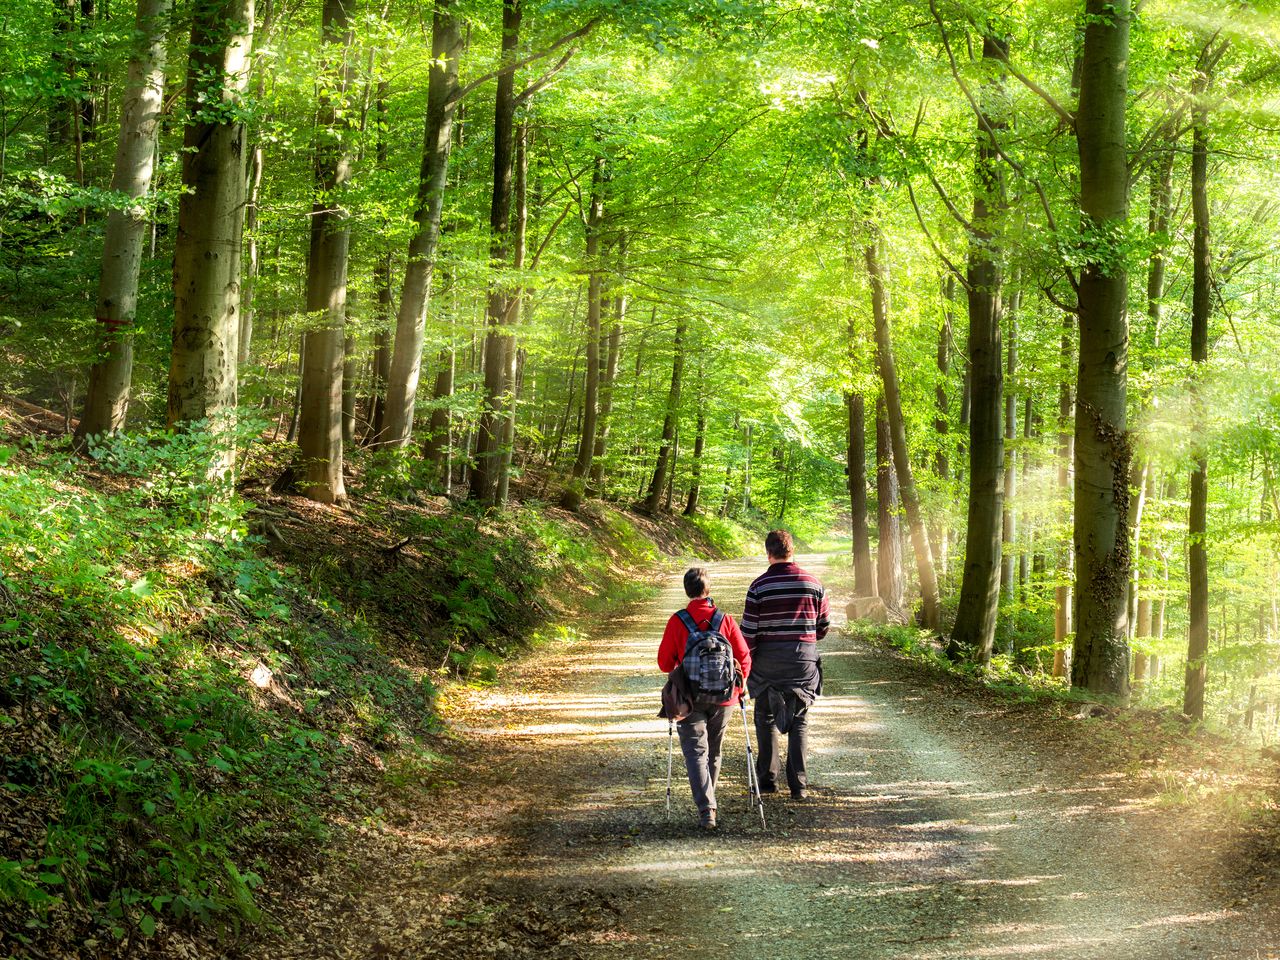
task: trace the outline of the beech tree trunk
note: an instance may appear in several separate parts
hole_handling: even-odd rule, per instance
[[[149,220],[144,203],[135,202],[125,209],[112,209],[107,218],[97,295],[96,316],[102,336],[102,356],[90,369],[85,403],[76,433],[76,441],[82,444],[91,436],[116,433],[125,426],[131,385],[133,354],[132,333],[137,304],[140,263]],[[142,201],[151,190],[165,84],[166,38],[171,0],[137,0],[138,44],[129,62],[111,188],[135,201]]]
[[[597,155],[594,162],[589,207],[586,218],[586,261],[589,274],[586,337],[586,378],[583,407],[583,424],[572,474],[575,479],[586,478],[589,472],[596,441],[600,383],[600,346],[603,270],[600,261],[600,237],[604,213],[604,184],[605,158]]]
[[[485,506],[498,506],[503,454],[501,447],[502,427],[510,401],[509,358],[512,349],[509,312],[512,296],[507,280],[514,157],[514,118],[516,103],[514,88],[514,70],[507,70],[498,77],[494,116],[493,181],[490,216],[490,264],[494,274],[490,282],[487,300],[483,403],[478,425],[469,496]],[[501,62],[506,65],[516,60],[522,14],[520,0],[503,0]]]
[[[254,21],[254,0],[198,0],[190,10],[192,24],[186,94],[189,121],[184,133],[183,169],[173,267],[174,327],[168,386],[168,423],[170,428],[193,421],[229,417],[237,403],[240,271],[245,191],[245,129],[237,110],[247,88]],[[223,473],[233,466],[233,450],[229,443],[210,470]],[[222,108],[215,113],[210,103]]]
[[[907,616],[903,610],[904,577],[902,567],[902,540],[899,514],[900,510],[897,476],[894,469],[891,431],[883,397],[876,398],[876,462],[878,545],[876,562],[877,592],[893,619],[905,622]]]
[[[349,62],[352,40],[347,0],[324,0],[322,28],[323,72],[328,75],[320,96],[315,151],[316,198],[311,213],[306,296],[306,309],[316,327],[306,332],[298,432],[300,493],[318,502],[333,503],[345,498],[343,471],[343,407],[348,254],[350,229],[340,194],[351,176],[353,166],[347,110],[353,72]]]
[[[704,450],[705,434],[707,425],[706,400],[705,396],[700,395],[699,398],[694,450],[691,471],[691,484],[685,508],[683,512],[685,516],[694,516],[697,512],[700,495],[700,488],[702,473],[702,458]]]
[[[865,402],[863,394],[847,391],[845,397],[848,420],[847,463],[847,476],[850,504],[855,596],[866,597],[877,595],[868,524],[868,506],[866,464],[866,421]]]
[[[1061,378],[1059,388],[1057,451],[1058,467],[1057,485],[1061,504],[1069,511],[1072,482],[1074,397],[1071,376],[1073,365],[1072,314],[1064,313],[1060,349]],[[1073,550],[1065,544],[1058,551],[1055,594],[1055,649],[1053,677],[1070,678],[1071,650],[1066,642],[1072,630],[1072,598]]]
[[[899,384],[893,351],[886,285],[886,271],[879,258],[878,235],[875,241],[866,247],[865,253],[868,275],[871,281],[877,360],[884,387],[884,400],[890,428],[894,464],[898,479],[900,494],[906,513],[919,576],[922,602],[922,625],[928,630],[940,629],[940,612],[938,592],[930,546],[909,458]]]
[[[1131,561],[1127,519],[1131,442],[1126,423],[1128,343],[1126,274],[1123,254],[1113,237],[1122,233],[1128,217],[1128,177],[1125,126],[1131,0],[1086,0],[1080,95],[1076,121],[1084,229],[1090,236],[1087,258],[1079,282],[1080,349],[1078,359],[1075,440],[1075,520],[1074,524],[1076,629],[1072,673],[1073,685],[1098,693],[1127,698],[1129,687],[1126,595]]]
[[[607,358],[604,379],[601,389],[599,418],[588,488],[596,494],[602,493],[603,483],[604,458],[607,450],[613,402],[613,396],[620,359],[622,328],[627,306],[627,297],[620,292],[614,300],[614,315],[609,334]]]
[[[1172,177],[1176,151],[1171,147],[1164,151],[1158,164],[1152,166],[1148,223],[1148,235],[1153,238],[1167,236],[1172,209]],[[1136,599],[1134,636],[1145,639],[1152,636],[1152,608],[1150,583],[1154,583],[1156,554],[1149,535],[1142,538],[1138,545],[1139,563],[1135,564],[1131,590]],[[1166,267],[1166,243],[1160,240],[1155,245],[1148,263],[1147,284],[1147,313],[1153,350],[1160,346]],[[1141,683],[1146,679],[1149,664],[1146,655],[1135,654],[1134,681]],[[1145,499],[1150,502],[1156,493],[1152,470],[1146,469]],[[1151,404],[1159,403],[1154,396]]]
[[[661,441],[654,473],[642,506],[643,511],[652,516],[657,515],[666,485],[678,418],[684,360],[684,343],[687,327],[687,321],[683,315],[678,318],[675,334],[672,373],[666,406]]]
[[[993,649],[1000,595],[1003,491],[1000,484],[1005,450],[1001,430],[1001,402],[1004,385],[1001,358],[1002,280],[1000,236],[1008,208],[1003,165],[989,129],[1004,129],[998,117],[984,115],[977,132],[973,213],[967,270],[969,332],[967,356],[969,492],[963,575],[952,640],[968,650],[977,663],[989,663]],[[1007,46],[989,36],[984,38],[984,58],[995,59],[1007,54]],[[989,105],[996,92],[989,91],[984,103]]]
[[[459,61],[463,44],[461,26],[453,11],[452,0],[435,0],[432,27],[432,63],[428,81],[428,96],[413,234],[410,240],[397,314],[387,395],[383,443],[396,447],[404,446],[411,437],[425,333],[425,323],[438,244],[456,107]],[[510,73],[499,79],[499,90],[510,92]]]
[[[1016,555],[1017,519],[1015,502],[1017,487],[1017,460],[1016,449],[1010,449],[1009,442],[1017,439],[1017,395],[1014,383],[1017,366],[1017,290],[1010,293],[1007,315],[1009,336],[1006,351],[1006,375],[1004,395],[1005,419],[1004,493],[1002,507],[1002,543],[1001,592],[1007,598],[1012,598],[1013,594]]]
[[[1209,210],[1207,197],[1208,151],[1207,109],[1203,102],[1204,82],[1198,86],[1201,98],[1193,110],[1193,142],[1191,164],[1191,189],[1194,229],[1191,328],[1191,354],[1194,370],[1191,383],[1193,466],[1190,478],[1188,541],[1189,596],[1188,601],[1188,646],[1184,690],[1183,713],[1199,721],[1204,715],[1209,637],[1208,562],[1206,541],[1208,481],[1204,400],[1201,391],[1208,359],[1208,332],[1212,286]]]
[[[947,380],[950,373],[950,348],[954,325],[953,309],[955,293],[955,276],[948,274],[942,289],[944,311],[943,322],[939,331],[937,356],[936,360],[939,376],[935,391],[936,414],[933,422],[939,446],[934,459],[934,472],[941,482],[943,490],[949,489],[950,473],[950,460],[948,451],[949,435]],[[942,579],[947,578],[950,534],[948,522],[944,517],[935,524],[932,532],[934,556]]]

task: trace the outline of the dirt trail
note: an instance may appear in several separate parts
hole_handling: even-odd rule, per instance
[[[660,679],[653,658],[663,622],[683,600],[674,571],[660,597],[590,639],[531,657],[490,690],[455,708],[456,718],[478,742],[469,784],[442,791],[433,810],[402,811],[350,856],[346,882],[360,884],[326,912],[321,930],[303,928],[262,956],[548,957],[637,958],[683,955],[767,960],[1000,957],[1107,958],[1280,958],[1280,929],[1273,907],[1242,891],[1226,840],[1199,831],[1191,844],[1179,840],[1176,810],[1162,809],[1121,773],[1065,760],[1040,742],[1030,719],[930,680],[922,670],[837,632],[824,643],[825,695],[813,709],[810,803],[768,797],[769,830],[761,831],[746,811],[742,729],[736,717],[728,739],[720,793],[721,832],[700,834],[676,752],[676,811],[664,819],[665,723],[654,718]],[[734,614],[759,563],[716,564],[712,593]],[[825,577],[825,557],[802,557],[801,564]]]

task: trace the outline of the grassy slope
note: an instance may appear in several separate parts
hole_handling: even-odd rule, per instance
[[[438,685],[460,678],[484,681],[500,658],[523,648],[544,626],[577,610],[600,610],[635,590],[636,575],[665,553],[711,555],[736,548],[742,532],[717,522],[651,521],[596,504],[578,516],[532,504],[486,518],[439,500],[410,505],[371,498],[340,511],[285,497],[219,501],[198,480],[201,451],[144,438],[121,445],[101,470],[14,432],[11,417],[0,453],[0,953],[54,955],[84,949],[97,955],[178,952],[184,943],[217,941],[225,949],[265,920],[253,892],[265,876],[297,867],[317,850],[339,815],[349,820],[389,777],[426,777],[449,744],[433,708]]]

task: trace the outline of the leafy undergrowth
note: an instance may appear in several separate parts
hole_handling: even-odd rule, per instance
[[[205,480],[210,439],[197,432],[180,438],[139,435],[96,448],[96,465],[29,436],[0,444],[0,954],[50,956],[231,953],[268,918],[254,891],[316,855],[333,823],[381,815],[372,798],[398,779],[428,780],[438,771],[447,740],[434,710],[437,687],[454,677],[483,682],[551,618],[629,596],[636,572],[667,553],[714,553],[708,538],[686,522],[645,520],[594,504],[576,516],[531,503],[491,517],[432,500],[412,506],[368,495],[345,510],[264,494],[255,504]]]

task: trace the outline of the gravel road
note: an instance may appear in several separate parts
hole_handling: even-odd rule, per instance
[[[669,613],[683,603],[678,570],[668,571],[657,598],[579,642],[545,648],[504,672],[502,682],[451,706],[453,720],[474,745],[470,771],[423,807],[393,815],[391,828],[351,851],[342,908],[325,911],[324,932],[300,928],[292,946],[274,945],[272,957],[600,958],[723,957],[741,960],[1024,958],[1151,960],[1170,958],[1280,959],[1280,923],[1264,877],[1242,882],[1229,831],[1182,830],[1180,809],[1093,750],[1063,748],[1076,729],[1040,722],[1035,708],[1018,708],[851,637],[843,630],[841,576],[816,555],[798,561],[830,582],[838,629],[823,643],[825,689],[811,720],[811,800],[767,797],[768,830],[747,812],[742,724],[730,727],[720,790],[720,832],[700,834],[676,746],[676,810],[665,818],[666,725],[655,717],[662,678],[655,665],[656,642]],[[758,562],[731,562],[713,566],[713,595],[735,615]],[[1091,737],[1088,721],[1079,722],[1079,737]]]

